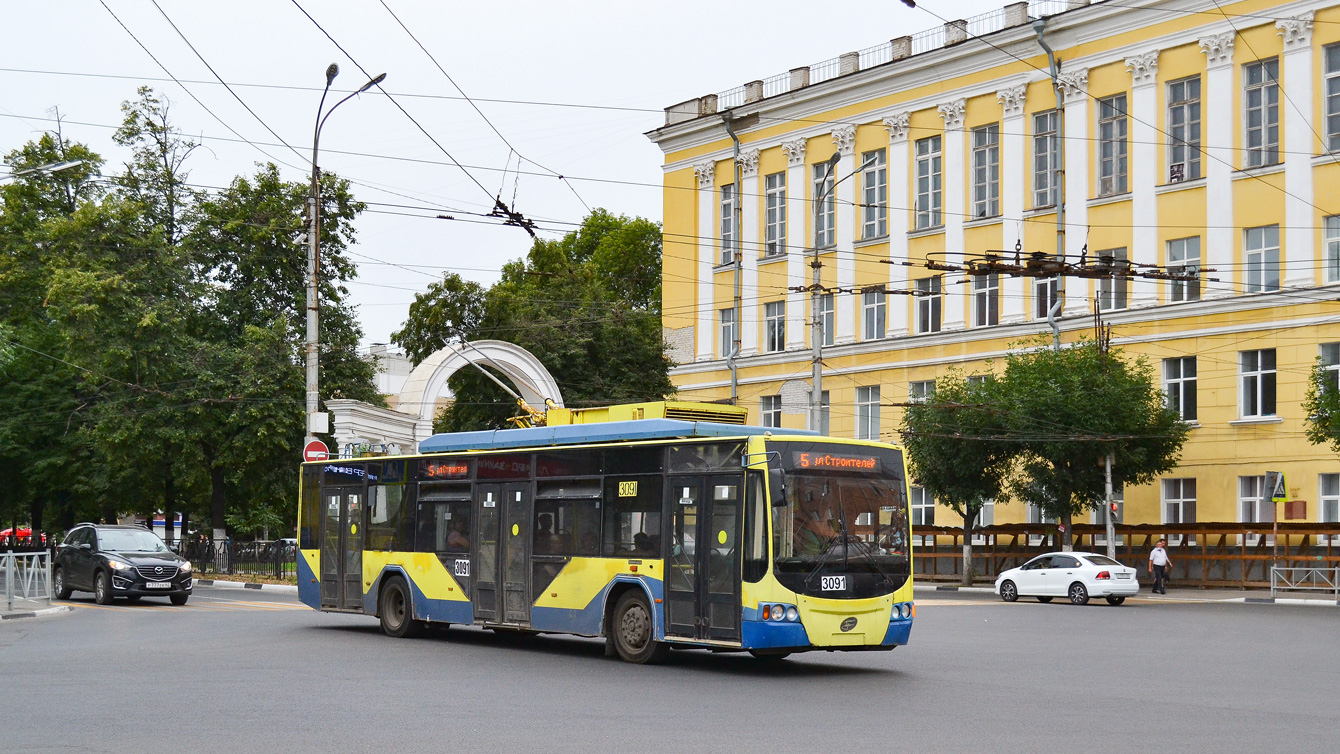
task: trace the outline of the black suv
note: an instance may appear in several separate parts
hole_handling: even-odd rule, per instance
[[[53,591],[58,599],[67,599],[73,590],[92,591],[98,604],[110,604],[117,597],[123,597],[134,603],[144,596],[168,596],[174,605],[186,605],[192,589],[192,567],[190,562],[170,550],[156,534],[140,526],[120,525],[100,525],[85,523],[72,528],[57,550],[53,573]]]

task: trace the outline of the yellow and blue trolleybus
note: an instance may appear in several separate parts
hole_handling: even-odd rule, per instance
[[[377,616],[386,635],[413,636],[427,625],[466,624],[500,629],[604,637],[607,653],[635,663],[659,662],[672,647],[749,652],[763,659],[810,651],[888,650],[908,642],[914,614],[906,468],[902,449],[891,444],[824,437],[802,431],[670,418],[434,435],[415,456],[342,459],[303,464],[300,503],[299,594],[312,609]]]

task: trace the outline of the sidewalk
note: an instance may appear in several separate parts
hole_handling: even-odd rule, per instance
[[[0,597],[0,620],[6,620],[42,617],[71,611],[71,607],[64,605],[48,605],[45,600],[32,601],[15,599],[13,603],[13,609],[8,609],[8,601]]]
[[[1333,593],[1311,592],[1279,592],[1276,598],[1272,600],[1269,589],[1247,590],[1184,588],[1170,586],[1166,595],[1152,593],[1146,586],[1133,599],[1154,601],[1301,605],[1329,607],[1340,606]],[[993,586],[976,585],[969,588],[947,583],[922,581],[914,583],[914,591],[921,593],[928,592],[978,594],[994,595]]]

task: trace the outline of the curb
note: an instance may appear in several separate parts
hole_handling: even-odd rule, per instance
[[[193,583],[193,587],[205,586],[203,587],[249,589],[290,593],[298,593],[298,587],[293,585],[267,584],[214,580],[196,579]]]
[[[54,606],[32,611],[20,612],[5,614],[0,614],[0,620],[7,620],[42,617],[61,613],[72,612],[71,607],[62,605],[60,606]]]
[[[914,591],[960,592],[969,593],[974,593],[995,594],[994,587],[968,587],[948,585],[918,585],[914,583]]]
[[[1241,602],[1249,604],[1269,604],[1302,605],[1328,607],[1340,607],[1340,601],[1332,602],[1322,599],[1275,598],[1266,597],[1262,598],[1246,597],[1239,600],[1230,600],[1236,602]]]

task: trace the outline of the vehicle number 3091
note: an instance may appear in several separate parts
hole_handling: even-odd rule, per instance
[[[846,576],[821,576],[821,591],[846,591]]]

